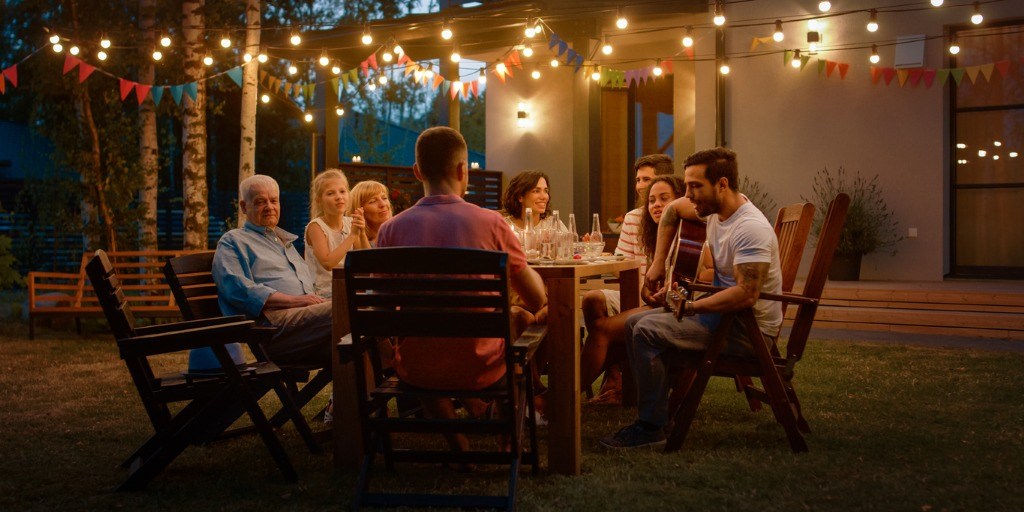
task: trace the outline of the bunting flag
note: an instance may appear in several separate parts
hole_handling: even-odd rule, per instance
[[[439,74],[435,74],[433,80],[432,89],[436,90],[439,86],[443,84],[445,81],[441,75]]]
[[[350,70],[349,70],[348,74],[349,78],[349,83],[353,84],[353,85],[358,83],[358,70],[354,68]]]
[[[568,44],[563,41],[558,43],[558,51],[557,55],[560,57],[569,50]]]
[[[331,90],[334,95],[337,96],[339,95],[339,90],[338,86],[339,82],[339,78],[335,77],[329,81],[330,87],[331,85]]]
[[[901,88],[904,86],[907,80],[910,72],[906,69],[898,69],[897,72],[898,82]]]
[[[873,66],[870,68],[870,72],[871,78],[873,84],[877,84],[881,76],[881,71],[877,68]]]
[[[242,67],[238,66],[227,71],[226,74],[238,87],[242,87],[243,73]]]
[[[136,84],[136,95],[139,106],[144,102],[153,86],[150,85]]]
[[[6,93],[6,81],[1,78],[0,79],[0,95],[2,95]]]
[[[166,88],[158,86],[152,88],[150,92],[152,98],[155,105],[159,106],[161,99]]]
[[[912,87],[917,87],[919,84],[923,76],[923,69],[917,68],[919,69],[914,69],[909,71],[909,81]]]
[[[936,78],[938,79],[939,87],[943,87],[948,79],[951,72],[947,69],[940,69],[936,71]]]
[[[767,36],[765,37],[755,37],[752,39],[751,46],[749,51],[752,52],[756,50],[761,44],[768,44],[773,40],[773,36]]]
[[[8,79],[13,87],[18,87],[18,78],[17,65],[15,64],[3,70],[4,77]]]
[[[790,66],[792,61],[794,57],[794,52],[790,50],[784,50],[783,55],[783,66]]]
[[[883,76],[886,85],[890,85],[893,79],[896,75],[896,70],[893,68],[883,68]]]
[[[949,70],[950,77],[952,77],[957,85],[959,85],[963,78],[965,71],[963,68],[957,68]]]
[[[808,56],[801,56],[800,59],[800,66],[799,68],[801,72],[804,68],[805,68],[811,58]]]
[[[343,73],[340,77],[342,85],[342,88],[346,88],[349,84],[350,79],[350,75],[347,73]]]
[[[121,101],[125,101],[126,98],[130,92],[134,89],[135,83],[129,81],[122,78],[118,78],[120,91],[120,95]]]
[[[522,68],[522,64],[519,56],[519,52],[517,50],[513,50],[506,61],[511,64],[512,67],[517,67],[521,69]]]
[[[369,61],[365,60],[360,63],[360,68],[362,71],[364,75],[364,76],[369,76],[368,66],[369,68],[368,62]]]
[[[826,77],[831,77],[831,76],[835,69],[837,64],[837,62],[833,61],[826,61]]]
[[[462,82],[455,81],[451,83],[450,92],[450,96],[453,101],[459,94],[461,94],[462,88]]]
[[[555,33],[552,33],[548,44],[549,49],[553,49],[556,45],[558,45],[560,41],[560,37]]]
[[[991,82],[992,74],[995,68],[995,63],[990,63],[988,64],[980,65],[982,74],[987,82]]]
[[[97,69],[93,66],[88,64],[83,61],[79,63],[79,83],[82,83]]]
[[[448,94],[450,87],[450,82],[449,82],[439,75],[436,75],[435,82],[439,79],[440,81],[440,93],[442,96]]]
[[[818,74],[819,76],[823,74],[824,74],[828,61],[820,59],[817,60]]]
[[[474,96],[477,97],[479,96],[479,80],[475,80],[470,83],[470,88]]]
[[[262,85],[266,85],[267,84],[267,80],[269,76],[269,73],[261,69],[259,70],[258,71],[258,83]]]
[[[198,86],[197,82],[192,82],[184,84],[184,92],[193,102],[197,100],[197,96]]]
[[[583,65],[584,59],[582,55],[578,54],[577,53],[575,60],[575,68],[574,72],[578,72]]]
[[[685,48],[684,51],[688,58],[692,60],[694,59],[695,53],[693,47],[691,46],[692,47]]]
[[[63,70],[62,74],[66,75],[77,66],[81,61],[77,58],[69,54],[67,54],[64,61]]]
[[[995,68],[999,71],[1001,76],[1005,78],[1008,75],[1010,66],[1010,60],[1004,60],[995,63]]]
[[[972,83],[976,82],[977,77],[980,71],[980,66],[970,66],[965,68],[968,78]],[[957,83],[959,84],[960,82],[958,79]]]
[[[376,57],[376,54],[370,54],[367,59],[367,61],[371,67],[375,70],[379,69]]]
[[[850,65],[847,63],[840,63],[838,66],[841,80],[842,78],[844,80]]]
[[[923,78],[926,88],[930,88],[932,85],[937,73],[935,69],[927,69],[923,71]]]
[[[170,90],[173,101],[174,100],[176,105],[181,105],[181,102],[183,90],[183,85],[174,85],[170,86]]]

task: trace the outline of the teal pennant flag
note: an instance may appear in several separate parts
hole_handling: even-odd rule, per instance
[[[242,87],[243,70],[241,66],[238,66],[227,71],[226,74],[235,82],[237,86]]]
[[[163,95],[165,88],[161,86],[156,86],[151,89],[150,93],[154,103],[157,107],[159,105]]]
[[[181,105],[181,100],[184,87],[180,85],[169,86],[172,97],[177,105]]]
[[[197,97],[197,82],[192,82],[190,83],[184,84],[184,89],[186,94],[190,97],[192,101],[196,101]]]

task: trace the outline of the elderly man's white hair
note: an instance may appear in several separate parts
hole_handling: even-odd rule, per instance
[[[279,192],[280,190],[278,183],[271,176],[256,174],[244,180],[239,184],[239,198],[247,203],[250,203],[252,199],[252,189],[258,187],[271,188]]]

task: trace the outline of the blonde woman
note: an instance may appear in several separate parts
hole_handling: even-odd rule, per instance
[[[386,186],[376,181],[367,180],[357,183],[352,189],[350,195],[350,202],[345,213],[353,216],[356,211],[360,212],[365,222],[365,228],[361,239],[369,247],[376,247],[377,234],[381,225],[392,217],[393,212],[388,190]]]
[[[331,298],[331,269],[343,263],[348,250],[370,247],[366,241],[365,231],[366,227],[361,208],[344,215],[349,204],[349,190],[347,178],[340,170],[330,169],[316,176],[311,186],[311,194],[310,221],[305,230],[305,260],[315,277],[314,289],[317,294],[326,298]]]

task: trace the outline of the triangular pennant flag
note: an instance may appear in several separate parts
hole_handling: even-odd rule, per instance
[[[197,82],[191,82],[184,85],[184,90],[187,96],[190,97],[193,102],[197,100]]]
[[[835,61],[826,61],[826,77],[831,77],[831,76],[835,69],[837,64]]]
[[[376,54],[370,54],[367,59],[367,61],[371,67],[375,70],[379,69],[376,57]]]
[[[695,51],[694,53],[694,49],[691,45],[691,47],[686,48],[685,47],[684,52],[687,56],[689,58],[692,60],[694,59]]]
[[[557,54],[560,58],[565,52],[570,50],[568,45],[565,41],[560,41],[558,44],[558,50]]]
[[[15,64],[3,70],[3,75],[11,82],[12,86],[17,87],[18,85],[18,78],[17,65]]]
[[[850,65],[847,63],[840,63],[838,66],[841,80],[842,78],[844,80]]]
[[[342,85],[342,88],[347,88],[350,82],[350,75],[347,73],[343,73],[340,77]]]
[[[242,87],[243,77],[243,70],[241,66],[240,66],[227,70],[226,74],[238,87]]]
[[[305,95],[308,100],[312,100],[314,97],[315,93],[316,83],[310,83],[305,87],[307,87],[307,91],[306,91]]]
[[[793,51],[789,50],[784,50],[783,55],[783,66],[790,66],[793,59],[794,54]]]
[[[552,33],[548,43],[549,45],[549,49],[553,49],[554,47],[555,46],[559,44],[560,40],[559,36],[555,33]]]
[[[646,86],[647,82],[651,79],[651,69],[645,69],[647,68],[639,70],[640,78]]]
[[[886,85],[890,85],[892,80],[896,77],[896,70],[893,68],[883,68],[883,75]]]
[[[184,87],[181,85],[173,85],[175,86],[170,86],[170,90],[172,98],[178,106],[181,104],[182,95]]]
[[[258,80],[259,84],[264,85],[266,85],[267,80],[269,76],[269,74],[265,71],[261,69],[259,70],[258,71]]]
[[[451,83],[449,94],[452,100],[456,99],[461,90],[460,82],[455,82]]]
[[[75,68],[81,61],[81,60],[67,53],[63,66],[63,70],[62,74],[66,75],[69,72]]]
[[[934,78],[936,77],[936,69],[927,69],[923,71],[923,77],[926,88],[930,88],[932,86]]]
[[[358,83],[358,69],[352,68],[354,69],[349,70],[348,73],[349,77],[349,81],[352,85]]]
[[[275,93],[280,91],[282,84],[281,80],[271,75],[270,80],[270,90]]]
[[[444,78],[439,74],[435,74],[433,80],[432,89],[436,90],[441,84],[445,82]]]
[[[759,37],[753,37],[751,43],[750,50],[748,51],[752,52],[755,51],[758,46],[762,43],[762,39]]]
[[[129,93],[134,89],[135,83],[122,78],[118,78],[120,91],[120,97],[123,102]]]
[[[578,72],[581,67],[582,67],[583,63],[584,60],[582,55],[578,54],[577,53],[575,60],[575,72]]]
[[[971,66],[965,68],[967,76],[972,83],[976,82],[978,75],[980,71],[980,66]],[[956,82],[959,84],[959,80]]]
[[[368,65],[368,61],[365,60],[360,63],[360,68],[363,72],[364,76],[369,76]]]
[[[88,64],[83,61],[79,65],[79,84],[83,83],[95,70],[96,68]]]
[[[518,50],[513,50],[509,56],[508,62],[515,67],[522,68],[522,64],[520,58]]]
[[[912,87],[916,87],[919,85],[920,81],[923,76],[923,69],[914,69],[909,71],[909,80]]]
[[[462,82],[461,89],[461,94],[464,99],[468,99],[469,85],[468,83]]]
[[[995,68],[999,71],[1001,76],[1006,77],[1009,71],[1011,61],[1007,60],[1003,60],[995,63]]]
[[[940,87],[944,86],[950,74],[950,69],[939,69],[936,73],[936,78]]]
[[[153,87],[150,92],[152,98],[155,105],[158,106],[162,98],[165,88],[161,87]]]
[[[329,81],[330,86],[332,91],[335,96],[337,96],[339,91],[338,86],[339,82],[339,78],[335,77]]]
[[[827,61],[822,59],[818,59],[817,61],[818,73],[819,76],[823,74],[824,74],[827,65]]]
[[[909,74],[909,70],[905,69],[898,69],[897,72],[898,82],[901,88],[904,86],[908,78]]]
[[[806,66],[811,58],[808,56],[801,56],[800,59],[800,65],[799,69],[802,71]]]
[[[404,75],[402,75],[407,77],[407,76],[412,73],[417,69],[418,69],[418,66],[413,64],[409,64],[411,65],[406,66],[404,70]]]
[[[995,67],[995,63],[985,64],[980,66],[982,74],[987,82],[991,82],[991,77]]]
[[[473,96],[478,97],[479,95],[479,80],[475,80],[470,83],[470,89],[472,92]]]
[[[0,95],[1,95],[5,94],[6,84],[6,80],[0,79]]]
[[[964,76],[965,70],[962,68],[955,68],[948,71],[952,77],[958,86],[962,80]]]
[[[136,95],[139,106],[144,102],[147,97],[152,86],[151,85],[137,84],[136,87]]]
[[[565,63],[566,65],[570,65],[574,62],[576,55],[577,55],[575,51],[571,49],[569,49],[566,53],[566,58]]]
[[[440,88],[440,95],[444,95],[448,94],[450,87],[450,82],[447,80],[442,79],[441,81]],[[440,75],[437,76],[440,77]]]
[[[873,84],[877,84],[882,74],[880,69],[875,67],[871,67],[870,70],[871,79]]]
[[[410,60],[407,54],[403,53],[398,57],[398,58],[396,62],[398,66],[399,65],[402,65],[406,63],[406,62]]]

